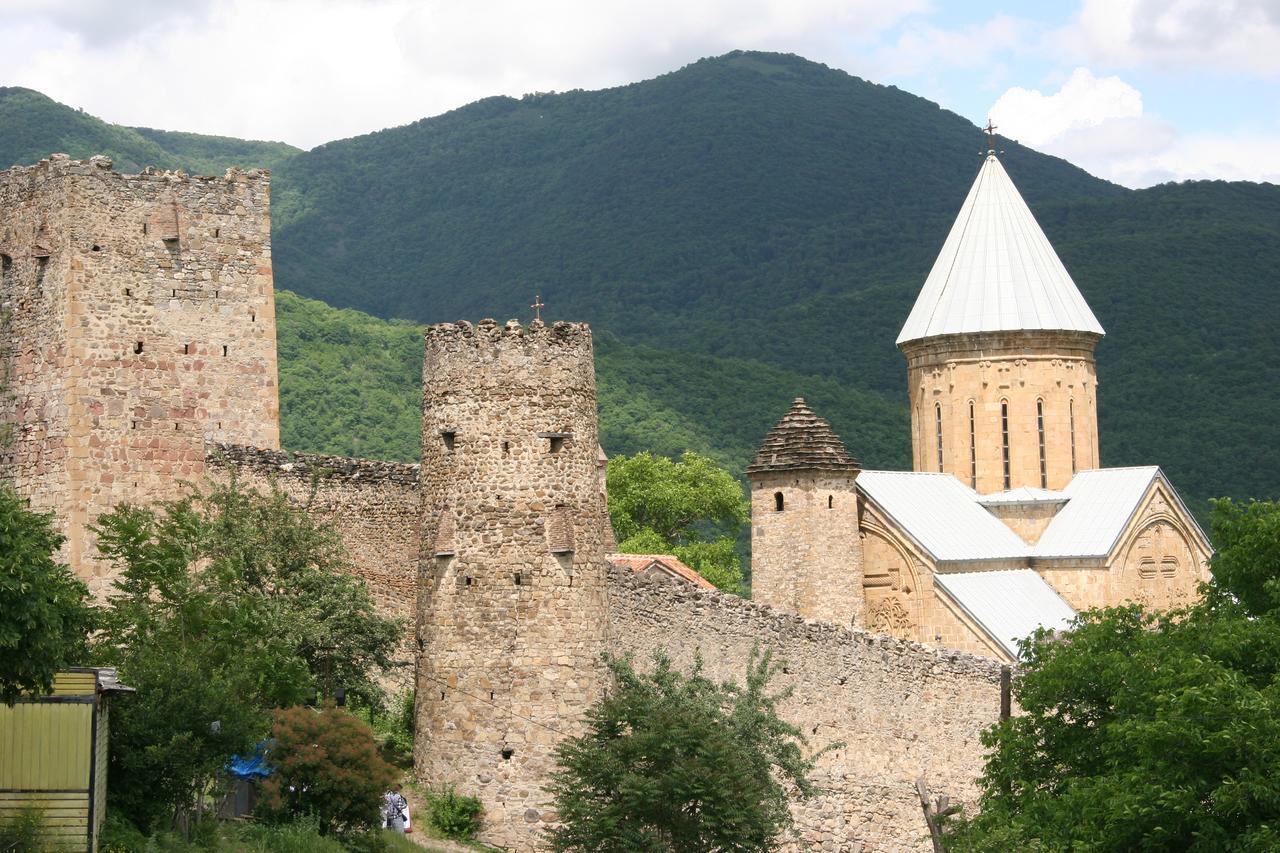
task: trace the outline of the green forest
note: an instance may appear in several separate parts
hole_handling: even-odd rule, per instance
[[[740,473],[756,444],[794,396],[805,395],[866,466],[905,467],[909,459],[904,360],[892,344],[980,164],[984,139],[970,121],[897,88],[880,86],[792,55],[734,52],[640,83],[608,89],[485,99],[443,115],[299,152],[284,145],[112,126],[28,90],[0,89],[0,161],[25,162],[59,149],[80,157],[106,150],[124,171],[144,162],[210,172],[235,163],[273,166],[273,245],[277,287],[327,304],[281,294],[280,328],[283,431],[286,447],[400,459],[415,457],[422,323],[528,316],[533,294],[542,293],[550,319],[588,320],[596,332],[603,439],[607,452],[705,453]],[[1280,457],[1269,438],[1279,417],[1280,188],[1267,184],[1191,182],[1132,191],[1096,178],[1064,161],[1000,139],[1001,159],[1108,333],[1098,351],[1102,459],[1105,465],[1161,464],[1199,514],[1210,495],[1280,497]]]

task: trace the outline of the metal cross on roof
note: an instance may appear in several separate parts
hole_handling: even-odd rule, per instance
[[[994,141],[995,131],[997,127],[993,125],[991,118],[989,116],[987,126],[983,130],[987,136],[988,148],[989,151],[994,151],[995,146]]]
[[[534,303],[530,306],[535,312],[535,320],[540,320],[540,310],[546,305],[541,301],[540,294],[536,294]]]

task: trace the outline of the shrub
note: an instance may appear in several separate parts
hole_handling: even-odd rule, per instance
[[[382,795],[398,776],[398,771],[380,757],[370,728],[354,716],[332,706],[319,711],[300,706],[276,711],[272,733],[276,743],[269,755],[276,772],[263,783],[263,816],[279,821],[306,816],[314,817],[322,834],[350,834],[380,826]]]
[[[426,793],[429,821],[438,830],[448,838],[459,840],[469,840],[479,831],[481,823],[482,805],[477,798],[458,794],[453,785],[448,785],[439,791],[430,791]]]
[[[18,811],[6,819],[0,820],[0,851],[7,853],[34,853],[43,849],[40,838],[43,819],[42,813],[38,808],[29,806]]]

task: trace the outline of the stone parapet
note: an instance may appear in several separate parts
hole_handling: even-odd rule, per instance
[[[240,473],[250,472],[272,477],[301,479],[309,482],[315,479],[327,481],[343,480],[370,483],[388,482],[417,490],[420,466],[416,464],[402,463],[268,449],[238,445],[214,443],[205,448],[207,464],[216,467],[233,467]]]

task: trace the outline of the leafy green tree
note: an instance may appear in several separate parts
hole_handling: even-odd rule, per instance
[[[1280,504],[1218,501],[1212,515],[1217,552],[1211,563],[1215,577],[1199,603],[1183,611],[1152,614],[1135,605],[1083,613],[1066,639],[1040,634],[1022,646],[1022,668],[1013,688],[1022,713],[986,732],[984,742],[992,751],[981,782],[981,812],[958,822],[948,842],[948,850],[1226,851],[1278,849],[1280,841],[1280,657]]]
[[[704,676],[699,658],[688,675],[675,671],[666,655],[656,654],[653,673],[638,674],[628,659],[608,659],[617,688],[587,712],[587,732],[557,747],[558,766],[550,786],[562,824],[548,834],[556,851],[761,851],[774,849],[779,834],[791,824],[786,783],[804,798],[815,790],[808,778],[818,755],[804,757],[804,734],[777,715],[777,707],[791,692],[769,693],[768,682],[777,669],[768,653],[751,654],[744,685],[714,682]]]
[[[318,692],[328,695],[337,686],[368,697],[377,694],[372,675],[388,666],[400,625],[378,616],[364,586],[353,574],[334,532],[318,525],[277,490],[263,496],[232,483],[146,509],[123,506],[99,520],[99,550],[122,571],[95,642],[97,659],[120,667],[121,676],[139,692],[113,709],[110,796],[141,827],[186,812],[202,796],[229,755],[246,752],[269,729],[271,708],[298,704]]]
[[[11,706],[22,692],[48,693],[56,672],[83,659],[86,637],[94,618],[87,600],[87,587],[65,566],[52,557],[64,540],[52,527],[52,516],[32,513],[9,484],[0,484],[0,701]]]
[[[716,585],[734,593],[740,590],[742,579],[741,561],[733,546],[740,531],[749,521],[749,510],[738,481],[708,458],[687,450],[678,461],[644,452],[628,457],[615,457],[608,462],[607,477],[609,511],[621,553],[673,553]]]
[[[282,709],[275,711],[272,732],[274,743],[268,756],[276,771],[263,782],[263,812],[273,818],[285,821],[309,815],[317,820],[321,834],[341,834],[365,831],[380,826],[382,796],[400,773],[379,756],[371,729],[356,717],[336,707],[327,706],[319,711],[304,707]]]

